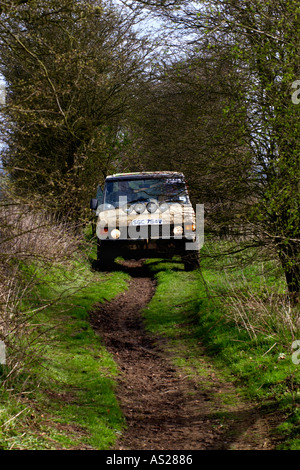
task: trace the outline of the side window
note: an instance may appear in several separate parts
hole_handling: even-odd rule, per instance
[[[101,205],[103,202],[103,191],[100,185],[98,185],[96,194],[96,198],[98,202],[98,205]]]

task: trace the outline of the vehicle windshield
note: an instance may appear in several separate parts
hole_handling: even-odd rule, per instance
[[[158,203],[167,202],[177,202],[185,204],[188,202],[188,197],[186,187],[183,179],[175,176],[175,177],[152,178],[138,179],[127,179],[107,181],[105,185],[104,198],[104,204],[109,204],[115,207],[119,207],[119,203],[126,198],[128,203],[143,202],[155,199]]]

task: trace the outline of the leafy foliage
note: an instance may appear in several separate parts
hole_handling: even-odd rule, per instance
[[[173,114],[169,115],[170,105],[163,106],[164,125],[159,124],[161,129],[168,129],[168,120],[176,131],[170,134],[161,131],[151,141],[151,148],[166,148],[165,152],[179,150],[181,166],[190,166],[191,180],[198,180],[198,186],[207,189],[209,184],[213,189],[205,192],[207,198],[200,201],[213,205],[213,210],[209,213],[208,224],[213,220],[213,227],[230,229],[230,234],[236,237],[239,245],[246,238],[246,245],[267,246],[270,253],[278,255],[284,269],[288,288],[291,294],[299,294],[300,284],[299,249],[300,235],[299,205],[300,195],[299,187],[300,167],[299,128],[298,124],[300,108],[292,99],[293,85],[299,77],[299,2],[292,0],[286,2],[253,0],[242,2],[234,0],[183,2],[165,6],[157,2],[160,14],[174,25],[173,33],[182,41],[186,39],[186,58],[182,62],[182,66],[175,74],[169,66],[165,75],[170,99],[174,105],[178,102],[177,123]]]
[[[3,160],[5,167],[17,185],[19,195],[37,198],[38,203],[52,208],[56,213],[69,214],[76,218],[86,206],[92,190],[106,175],[109,170],[118,164],[118,153],[123,140],[121,125],[126,107],[133,91],[134,81],[141,72],[143,44],[139,42],[139,51],[136,38],[132,30],[132,18],[106,4],[99,1],[78,2],[69,0],[56,0],[46,1],[40,0],[22,5],[2,14],[0,19],[1,55],[1,71],[7,83],[7,105],[3,110],[5,117],[5,139],[8,145]]]

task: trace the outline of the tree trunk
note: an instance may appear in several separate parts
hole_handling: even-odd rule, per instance
[[[299,301],[300,285],[300,274],[299,251],[299,247],[297,242],[294,243],[290,242],[286,245],[282,245],[280,248],[279,255],[280,259],[284,272],[289,293],[292,300],[296,302]]]

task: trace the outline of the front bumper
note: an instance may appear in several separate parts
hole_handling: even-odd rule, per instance
[[[135,258],[137,259],[145,257],[150,258],[156,257],[159,255],[164,255],[164,257],[172,257],[175,255],[184,255],[186,248],[187,239],[182,239],[178,240],[172,239],[168,240],[158,239],[120,240],[103,240],[99,241],[99,246],[102,252],[109,254],[115,257],[121,256],[125,258]]]

